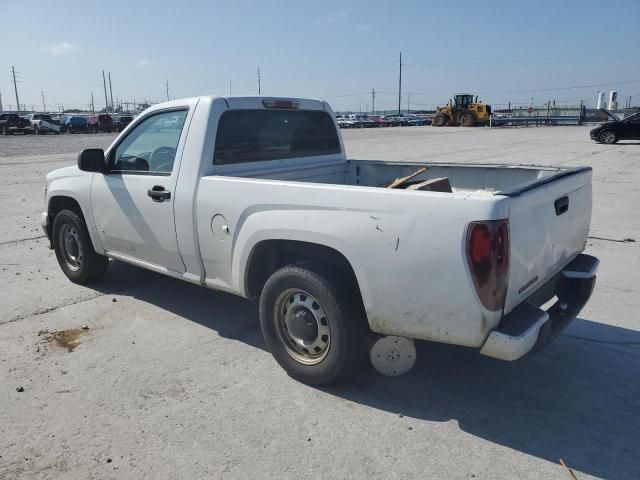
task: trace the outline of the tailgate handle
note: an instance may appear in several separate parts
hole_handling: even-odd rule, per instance
[[[554,203],[556,214],[558,216],[568,211],[569,207],[569,197],[568,199],[567,195],[556,200]]]

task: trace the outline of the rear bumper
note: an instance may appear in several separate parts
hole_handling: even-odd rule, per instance
[[[502,319],[498,328],[490,333],[479,353],[492,357],[509,361],[517,360],[530,352],[540,350],[552,342],[569,324],[579,313],[589,300],[595,284],[598,259],[590,255],[580,254],[557,275]],[[555,297],[557,301],[545,311],[539,307]]]

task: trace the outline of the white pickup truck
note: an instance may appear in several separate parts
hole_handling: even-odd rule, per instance
[[[576,316],[592,294],[598,260],[583,253],[590,225],[592,196],[590,167],[572,168],[347,160],[332,110],[327,103],[318,100],[207,96],[166,102],[147,109],[124,130],[107,150],[87,149],[78,155],[78,165],[49,172],[42,224],[64,273],[75,283],[95,281],[105,272],[109,257],[196,284],[259,301],[260,321],[265,340],[278,363],[294,378],[314,384],[328,383],[350,372],[367,353],[379,371],[393,375],[409,369],[415,358],[413,339],[467,346],[498,359],[515,360],[552,339]],[[429,192],[416,188],[438,177],[451,187]],[[384,188],[422,167],[427,169],[399,188]]]
[[[29,114],[26,118],[28,119],[36,135],[40,134],[49,133],[60,134],[63,128],[58,124],[54,122],[50,115],[46,114]]]

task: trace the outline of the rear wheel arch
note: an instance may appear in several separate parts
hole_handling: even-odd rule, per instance
[[[268,278],[279,269],[288,265],[303,265],[312,266],[317,270],[324,270],[335,278],[339,278],[343,286],[353,291],[357,295],[359,302],[363,303],[360,286],[354,268],[344,254],[334,248],[321,244],[295,240],[276,239],[272,240],[262,240],[253,247],[247,261],[244,274],[244,293],[249,298],[258,298]]]

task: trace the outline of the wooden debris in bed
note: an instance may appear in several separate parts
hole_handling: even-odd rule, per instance
[[[434,178],[430,179],[420,182],[413,183],[407,186],[405,190],[409,190],[432,191],[437,192],[452,193],[452,188],[448,177],[441,177],[439,178]]]
[[[408,176],[397,178],[390,184],[385,188],[397,188],[402,185],[406,182],[425,172],[428,168],[429,167],[422,167],[417,170]]]

